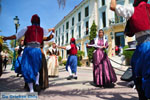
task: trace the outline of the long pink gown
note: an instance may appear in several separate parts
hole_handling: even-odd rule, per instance
[[[95,85],[100,86],[104,86],[109,84],[114,83],[117,81],[117,78],[113,68],[112,67],[112,66],[109,59],[107,55],[104,51],[104,49],[96,48],[96,49],[93,54],[93,77]],[[104,40],[102,39],[103,40],[98,40],[98,41],[97,45],[100,46],[104,46]],[[106,42],[105,45],[108,49],[108,42]],[[94,44],[94,40],[93,43],[91,44]]]

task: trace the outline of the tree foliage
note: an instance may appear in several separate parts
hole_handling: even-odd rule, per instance
[[[96,39],[97,28],[97,24],[96,26],[95,21],[93,21],[93,23],[90,29],[90,34],[89,39],[90,41],[94,39],[95,37]],[[89,61],[91,61],[92,63],[93,55],[93,51],[96,49],[92,47],[90,48],[88,48],[88,55]]]
[[[78,60],[78,66],[81,66],[82,65],[81,61],[83,56],[84,56],[85,53],[82,51],[78,50],[77,54]]]
[[[11,40],[10,43],[11,48],[14,48],[15,46],[15,40]],[[19,44],[18,40],[17,42],[16,40],[16,46],[20,45]]]

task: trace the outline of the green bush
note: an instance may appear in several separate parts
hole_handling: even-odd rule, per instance
[[[65,65],[66,65],[67,61],[63,61],[62,64]]]
[[[82,62],[82,57],[84,56],[84,52],[79,50],[78,50],[77,54],[78,60],[78,64],[76,65],[81,66],[82,66],[81,60]]]
[[[58,58],[59,63],[60,62],[62,61],[62,57],[60,55]]]
[[[123,49],[123,55],[124,55],[126,59],[131,59],[134,52],[135,51],[127,51],[124,49],[130,48],[126,45]]]

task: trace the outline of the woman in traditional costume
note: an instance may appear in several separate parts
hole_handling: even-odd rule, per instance
[[[59,66],[58,58],[59,54],[59,51],[56,47],[56,43],[53,42],[52,45],[53,46],[49,48],[47,52],[48,56],[49,56],[48,63],[48,67],[47,65],[48,69],[48,75],[52,77],[57,77],[59,74],[58,68]]]
[[[108,43],[105,38],[104,36],[104,32],[101,28],[98,32],[98,35],[94,40],[90,41],[90,44],[87,44],[87,46],[89,49],[91,44],[92,45],[95,47],[95,51],[93,53],[93,78],[94,84],[97,86],[101,86],[99,87],[103,86],[104,87],[110,85],[111,83],[115,83],[117,80],[116,73],[115,75],[114,69],[113,69],[109,59],[107,55],[104,51],[104,50],[108,48]]]

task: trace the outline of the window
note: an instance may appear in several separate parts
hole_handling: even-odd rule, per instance
[[[56,38],[57,36],[57,30],[56,32]]]
[[[65,58],[63,57],[64,55],[64,51],[62,49],[62,58]]]
[[[61,33],[61,28],[59,28],[59,36]]]
[[[78,15],[78,22],[82,21],[81,20],[81,12],[79,12]]]
[[[103,27],[106,27],[106,13],[104,12],[103,11],[102,15]]]
[[[60,46],[60,36],[58,41],[59,43]]]
[[[102,6],[106,5],[105,4],[105,0],[102,0]]]
[[[85,17],[89,16],[89,7],[86,7],[85,10]]]
[[[89,23],[87,20],[86,25],[86,35],[88,35],[89,29],[88,31]]]
[[[72,31],[72,37],[74,37],[74,28]]]
[[[69,29],[69,22],[66,22],[66,29]]]
[[[72,26],[74,26],[74,16],[72,19]]]
[[[124,21],[122,16],[117,16],[116,12],[115,15],[115,23],[119,23]]]
[[[81,50],[81,45],[78,45],[79,51]]]
[[[79,37],[76,38],[81,38],[81,26],[78,26],[78,31],[79,35],[78,33]]]
[[[68,33],[66,33],[66,43],[68,43]]]
[[[57,44],[57,39],[55,41]]]
[[[63,33],[64,31],[64,24],[63,26]]]
[[[64,43],[64,34],[62,37],[62,46]]]

